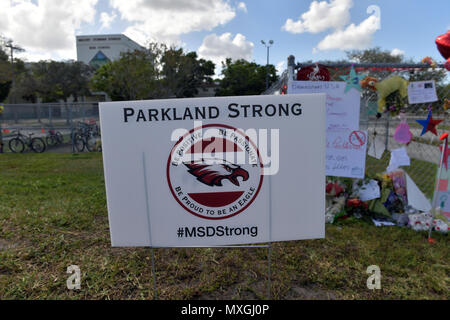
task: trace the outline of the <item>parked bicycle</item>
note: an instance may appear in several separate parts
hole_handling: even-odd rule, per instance
[[[76,151],[81,153],[86,148],[90,152],[101,152],[101,142],[99,130],[98,126],[95,124],[88,124],[79,122],[76,127],[72,132],[72,142]]]
[[[8,142],[9,148],[13,153],[20,153],[24,152],[27,147],[35,152],[40,153],[44,152],[46,148],[46,145],[43,139],[39,137],[31,137],[35,134],[30,132],[27,136],[21,133],[19,129],[12,132],[17,134]]]
[[[60,131],[56,131],[52,129],[47,131],[47,135],[45,138],[45,140],[47,144],[47,146],[55,146],[61,144],[63,144],[64,140],[63,136]]]

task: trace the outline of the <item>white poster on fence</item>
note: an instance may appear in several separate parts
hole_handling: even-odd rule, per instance
[[[311,93],[326,93],[327,97],[326,104],[326,134],[327,138],[326,161],[326,172],[327,176],[332,176],[356,178],[364,178],[365,166],[365,156],[367,145],[367,131],[359,131],[360,101],[360,93],[357,89],[353,88],[345,92],[347,83],[338,81],[291,81],[288,90],[288,94]]]
[[[144,246],[163,247],[208,246],[319,238],[324,237],[325,183],[325,94],[303,95],[225,97],[116,102],[100,103],[100,118],[102,129],[102,143],[109,221],[113,246]]]
[[[333,130],[355,130],[359,129],[360,108],[360,93],[357,89],[353,88],[345,92],[347,84],[346,82],[336,81],[292,81],[289,83],[288,94],[326,93],[327,97],[326,104],[326,131]]]
[[[360,179],[364,178],[365,166],[365,161],[367,145],[367,131],[351,130],[345,130],[343,131],[328,131],[326,137],[327,141],[326,150],[326,176],[332,176],[356,178]]]
[[[413,81],[409,82],[408,87],[408,100],[409,104],[415,104],[422,103],[433,102],[438,100],[436,92],[435,81],[433,80],[429,80],[427,81]]]

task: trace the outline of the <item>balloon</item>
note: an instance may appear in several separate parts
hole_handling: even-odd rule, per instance
[[[450,57],[450,30],[445,33],[446,34],[441,35],[436,38],[435,42],[439,51],[444,58],[445,59],[449,59]]]
[[[449,57],[445,63],[444,62],[444,66],[449,72],[450,70],[450,59]]]

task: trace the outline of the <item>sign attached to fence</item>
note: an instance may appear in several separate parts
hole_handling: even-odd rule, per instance
[[[436,92],[435,81],[433,80],[429,80],[427,81],[415,81],[409,82],[408,87],[408,100],[409,104],[425,103],[429,102],[433,102],[438,100]]]
[[[229,245],[318,238],[324,237],[325,183],[325,94],[227,97],[115,102],[100,103],[100,116],[105,177],[112,246],[142,246],[165,247]]]
[[[327,141],[326,156],[326,176],[332,176],[358,178],[364,178],[365,166],[365,156],[367,145],[367,132],[359,130],[360,104],[360,93],[356,90],[345,90],[348,83],[337,81],[330,82],[326,81],[291,81],[288,90],[288,94],[311,93],[326,93],[327,97],[326,102],[326,137]]]
[[[351,130],[342,130],[340,131],[331,131],[327,132],[326,159],[326,175],[331,176],[346,177],[364,179],[365,163],[367,144],[367,131]]]
[[[347,83],[342,81],[290,81],[288,89],[288,94],[295,94],[320,93],[326,93],[327,97],[326,104],[326,117],[327,131],[332,130],[354,130],[359,128],[360,108],[360,92],[354,89],[346,92],[345,91]]]

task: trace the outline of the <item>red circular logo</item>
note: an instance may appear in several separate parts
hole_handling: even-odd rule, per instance
[[[230,126],[221,124],[209,124],[193,129],[179,139],[172,149],[167,162],[167,176],[169,188],[176,201],[188,212],[198,217],[206,219],[226,219],[241,213],[249,207],[258,195],[263,179],[263,166],[258,149],[251,139],[239,130]]]

